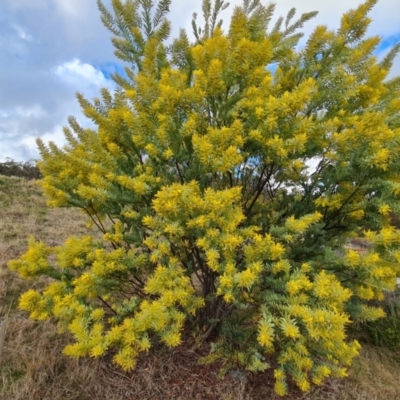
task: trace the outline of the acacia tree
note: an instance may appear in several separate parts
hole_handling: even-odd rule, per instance
[[[21,296],[19,305],[38,320],[56,317],[61,328],[72,333],[76,341],[65,348],[66,355],[97,357],[112,351],[115,362],[125,370],[134,368],[137,355],[159,341],[171,347],[178,346],[190,331],[202,340],[213,338],[208,363],[222,358],[225,371],[234,367],[259,372],[269,368],[268,361],[274,360],[275,390],[280,395],[286,394],[288,376],[305,392],[329,376],[346,376],[346,368],[359,351],[359,343],[346,339],[346,328],[351,322],[378,319],[384,312],[367,304],[369,300],[383,298],[385,290],[393,290],[400,260],[400,233],[389,225],[389,213],[399,211],[400,178],[399,99],[400,78],[387,79],[398,45],[379,63],[374,54],[381,39],[365,36],[374,0],[369,0],[344,15],[336,32],[319,25],[299,51],[300,28],[316,13],[304,14],[296,21],[294,8],[270,28],[274,5],[265,6],[258,0],[245,0],[234,11],[226,33],[217,18],[227,5],[223,0],[203,0],[204,27],[199,27],[194,14],[192,41],[183,29],[177,38],[169,42],[170,24],[165,17],[171,0],[112,0],[113,14],[98,1],[103,23],[112,33],[116,56],[127,62],[124,75],[113,75],[118,87],[114,94],[102,88],[101,97],[90,102],[78,95],[83,111],[98,129],[83,129],[72,116],[64,133],[69,145],[62,147],[38,141],[41,157],[42,186],[51,206],[81,208],[104,235],[101,242],[90,236],[69,238],[64,245],[52,248],[31,238],[27,253],[8,265],[24,277],[50,276],[52,280],[42,292],[31,290]],[[362,236],[372,244],[364,255],[344,247],[347,239]]]

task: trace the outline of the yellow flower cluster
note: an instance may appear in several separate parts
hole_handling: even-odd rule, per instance
[[[35,241],[34,237],[30,236],[28,240],[28,251],[18,260],[13,260],[8,263],[10,269],[17,271],[22,277],[26,278],[30,278],[42,275],[43,274],[49,273],[51,268],[48,259],[51,252],[50,248],[46,246],[43,242],[39,242]]]
[[[317,223],[322,217],[321,213],[316,212],[316,213],[304,216],[299,219],[296,219],[292,216],[287,219],[285,224],[287,229],[292,232],[301,234],[302,233],[311,225]]]

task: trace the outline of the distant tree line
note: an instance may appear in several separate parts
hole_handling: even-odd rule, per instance
[[[10,158],[6,158],[6,162],[0,162],[0,175],[13,176],[21,177],[29,179],[39,179],[42,177],[41,173],[39,169],[36,165],[36,160],[31,160],[24,162],[18,162]]]

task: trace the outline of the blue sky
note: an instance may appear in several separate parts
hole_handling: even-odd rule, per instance
[[[398,43],[400,42],[400,32],[399,32],[397,33],[396,33],[386,37],[382,37],[380,44],[378,47],[378,54],[382,52],[384,52],[388,50]],[[400,27],[400,21],[399,22],[399,29]],[[400,15],[399,18],[400,19]]]
[[[123,66],[113,55],[113,49],[109,39],[110,34],[102,25],[95,0],[0,0],[0,162],[8,157],[20,162],[39,157],[34,140],[39,136],[46,142],[52,140],[61,145],[63,144],[62,128],[66,123],[68,115],[75,115],[84,127],[90,124],[82,115],[75,97],[77,90],[90,99],[98,95],[100,87],[105,86],[113,90],[115,86],[110,77],[113,72],[122,70]],[[342,14],[347,10],[361,3],[357,0],[340,0],[330,1],[310,0],[278,0],[275,16],[285,15],[291,7],[296,7],[299,13],[318,10],[320,15],[308,23],[304,30],[306,34],[311,32],[316,25],[324,24],[337,29]],[[371,15],[373,21],[369,31],[369,35],[378,35],[383,38],[379,51],[381,57],[391,46],[400,41],[400,7],[399,0],[381,0],[374,9]],[[172,35],[176,36],[181,26],[191,32],[191,16],[194,11],[200,12],[201,0],[172,0],[171,10],[169,17],[173,25]],[[230,0],[231,6],[224,12],[223,17],[227,22],[235,4],[240,4],[242,0]],[[395,62],[392,75],[400,75],[400,56]],[[105,5],[109,5],[112,0],[104,0]]]

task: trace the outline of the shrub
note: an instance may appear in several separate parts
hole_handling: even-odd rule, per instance
[[[374,321],[366,321],[357,325],[352,330],[354,335],[359,337],[360,341],[364,343],[369,343],[381,347],[393,350],[398,350],[400,347],[400,304],[399,300],[400,294],[400,290],[398,287],[396,291],[388,293],[385,297],[385,299],[379,302],[375,301],[372,302],[374,306],[379,306],[384,310],[386,315],[382,318]]]
[[[32,160],[25,162],[17,162],[10,158],[6,158],[6,161],[0,163],[0,175],[11,176],[23,177],[29,179],[41,179],[41,174],[39,169],[36,165],[36,161]]]
[[[302,50],[296,50],[301,28],[315,13],[304,14],[296,21],[294,9],[269,28],[274,6],[264,6],[257,0],[247,0],[234,9],[228,32],[223,31],[217,15],[227,6],[223,0],[203,0],[204,27],[200,28],[193,18],[194,41],[182,30],[170,46],[166,41],[172,28],[165,17],[171,1],[113,0],[113,14],[98,2],[104,24],[112,33],[117,57],[127,62],[126,75],[114,74],[119,89],[111,95],[105,88],[93,103],[78,95],[84,113],[98,126],[97,130],[82,128],[72,116],[64,133],[69,145],[62,148],[38,141],[42,159],[37,163],[43,175],[42,186],[51,206],[80,207],[105,235],[101,243],[90,237],[70,237],[63,246],[52,248],[31,238],[26,255],[8,264],[23,277],[33,278],[44,274],[54,279],[43,292],[31,290],[20,297],[20,306],[37,319],[57,318],[60,328],[72,332],[76,341],[66,347],[65,353],[73,357],[89,356],[97,357],[112,351],[114,362],[126,370],[134,368],[138,353],[147,351],[158,341],[175,348],[190,332],[202,341],[213,338],[210,353],[202,362],[223,361],[223,372],[232,368],[261,372],[274,365],[275,391],[284,396],[289,377],[305,392],[329,376],[343,376],[360,347],[358,342],[346,339],[346,327],[353,321],[370,321],[383,316],[383,310],[365,303],[372,299],[382,299],[384,291],[394,289],[400,258],[400,233],[389,224],[390,211],[398,212],[399,178],[399,78],[386,80],[399,46],[395,46],[380,63],[373,55],[380,38],[364,38],[374,0],[369,0],[344,15],[337,32],[318,25]],[[351,238],[362,236],[372,245],[363,254],[343,247]]]

